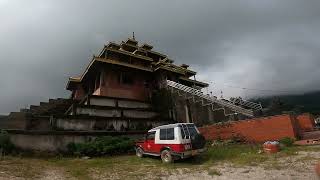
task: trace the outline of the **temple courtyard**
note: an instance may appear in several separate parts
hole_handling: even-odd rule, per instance
[[[266,154],[261,152],[261,148],[255,145],[222,145],[208,148],[208,152],[199,157],[193,159],[175,162],[174,164],[166,165],[161,163],[160,159],[156,158],[147,157],[140,159],[133,155],[94,158],[84,157],[69,157],[41,155],[34,155],[6,156],[0,163],[0,179],[100,179],[265,179],[317,179],[314,169],[316,163],[320,161],[320,146],[297,146],[284,148],[281,152],[274,154]]]

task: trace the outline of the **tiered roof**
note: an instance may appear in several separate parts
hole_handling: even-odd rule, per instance
[[[196,72],[188,69],[189,65],[183,64],[180,66],[173,64],[174,61],[170,59],[166,55],[152,50],[153,46],[145,43],[140,46],[138,45],[138,41],[129,37],[126,41],[123,41],[119,44],[111,42],[104,46],[99,55],[93,57],[90,63],[87,67],[84,73],[79,77],[70,77],[67,85],[67,89],[71,90],[75,84],[81,83],[86,76],[88,72],[94,64],[99,63],[104,63],[116,65],[135,69],[150,72],[155,72],[160,70],[169,71],[181,75],[180,80],[187,81],[191,82],[201,87],[207,87],[208,84],[201,82],[189,79],[190,76],[196,75]],[[122,57],[129,57],[127,58],[119,58]],[[129,62],[124,59],[129,59]]]

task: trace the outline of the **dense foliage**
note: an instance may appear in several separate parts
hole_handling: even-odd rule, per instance
[[[320,99],[320,90],[319,92],[315,92],[302,94],[298,95],[283,95],[275,97],[263,97],[252,99],[252,101],[259,102],[264,106],[262,107],[267,107],[269,110],[270,115],[275,114],[279,114],[284,111],[292,111],[296,113],[300,113],[309,112],[319,116],[320,112],[320,107],[319,103]]]
[[[0,150],[2,150],[2,152],[7,153],[13,152],[11,151],[14,149],[14,145],[11,143],[9,135],[6,131],[0,130]]]
[[[105,155],[117,154],[128,153],[134,151],[134,142],[132,139],[125,137],[116,137],[106,136],[104,137],[100,137],[88,142],[84,143],[69,143],[67,147],[69,152],[75,155],[100,156]]]

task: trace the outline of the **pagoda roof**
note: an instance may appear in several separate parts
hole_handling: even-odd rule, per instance
[[[82,82],[82,81],[88,72],[91,68],[91,66],[97,62],[111,64],[135,69],[150,72],[154,72],[159,70],[163,70],[168,71],[182,75],[184,77],[180,80],[191,82],[205,88],[208,84],[197,81],[189,79],[188,78],[193,75],[196,75],[196,72],[189,69],[186,65],[180,66],[173,64],[174,61],[170,59],[165,55],[155,51],[152,51],[153,48],[154,47],[146,43],[141,46],[138,46],[138,42],[134,39],[129,38],[125,41],[122,41],[122,43],[118,44],[114,42],[110,42],[106,45],[104,47],[101,51],[98,56],[93,56],[89,64],[84,71],[80,77],[70,77],[67,85],[67,89],[71,88],[71,87],[78,83]],[[117,53],[128,56],[133,57],[146,62],[150,62],[150,66],[146,65],[146,66],[139,65],[127,63],[120,60],[113,59],[102,55],[109,52]],[[125,51],[124,46],[128,46]],[[154,59],[158,56],[159,60]],[[149,57],[150,54],[154,54]]]
[[[174,64],[173,65],[173,60],[166,58],[162,60],[161,60],[153,65],[155,65],[155,71],[159,69],[164,69],[169,71],[174,72],[185,75],[187,75],[187,73],[194,75],[197,73],[195,72],[180,66],[178,66]]]
[[[145,43],[141,46],[142,49],[149,50],[153,49],[153,46]]]
[[[189,79],[190,78],[180,77],[179,80],[188,82],[188,83],[201,87],[208,87],[209,85],[209,84],[195,80]]]
[[[137,46],[138,45],[138,41],[136,41],[136,40],[132,38],[128,38],[125,42],[127,44],[129,44]]]
[[[132,64],[126,63],[116,60],[115,60],[108,58],[103,58],[95,57],[94,60],[97,61],[110,64],[113,64],[126,67],[132,68],[145,71],[152,72],[153,72],[151,68],[149,68],[145,67]]]
[[[73,87],[81,82],[81,77],[69,77],[69,78],[66,88],[67,89],[69,90],[73,88],[71,87]]]
[[[153,60],[152,58],[145,56],[137,54],[136,54],[133,52],[127,51],[120,48],[119,49],[111,48],[109,44],[107,46],[106,44],[104,48],[99,55],[100,58],[101,56],[105,51],[109,51],[119,53],[125,55],[131,56],[139,59],[148,61],[152,62]]]

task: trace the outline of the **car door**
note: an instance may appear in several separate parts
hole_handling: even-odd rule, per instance
[[[155,131],[151,131],[153,132],[148,132],[146,136],[145,147],[145,151],[149,153],[156,153],[155,150]]]

